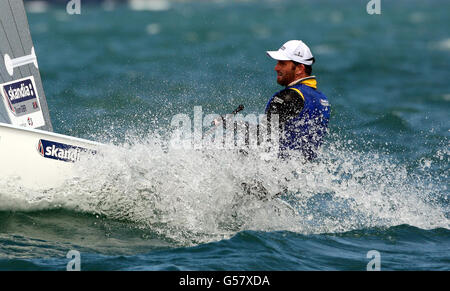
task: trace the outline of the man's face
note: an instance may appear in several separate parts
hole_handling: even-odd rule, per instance
[[[295,81],[295,68],[296,68],[295,64],[291,61],[278,61],[277,64],[274,69],[277,73],[277,83],[283,86],[286,86],[292,82]]]

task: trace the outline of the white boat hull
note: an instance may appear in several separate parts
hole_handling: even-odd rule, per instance
[[[52,188],[60,186],[69,179],[74,178],[76,162],[80,160],[86,153],[96,152],[101,144],[91,141],[45,131],[34,129],[29,129],[8,124],[0,123],[0,182],[15,183],[17,186],[34,189],[41,189]]]

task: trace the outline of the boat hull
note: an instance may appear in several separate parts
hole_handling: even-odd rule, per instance
[[[76,172],[76,164],[89,154],[96,154],[101,144],[92,141],[35,129],[29,129],[7,124],[0,123],[0,181],[14,183],[18,186],[27,188],[38,189],[54,188],[62,185],[66,180],[73,179]]]

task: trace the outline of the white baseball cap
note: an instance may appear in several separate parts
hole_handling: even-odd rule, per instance
[[[307,65],[312,65],[314,62],[314,58],[309,48],[303,41],[299,40],[290,40],[284,44],[278,51],[267,51],[267,54],[271,57],[276,60],[289,60],[293,61]]]

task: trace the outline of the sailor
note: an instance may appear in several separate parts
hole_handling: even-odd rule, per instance
[[[317,84],[316,77],[312,75],[312,65],[315,61],[310,49],[305,43],[300,40],[290,40],[283,45],[278,51],[267,51],[268,56],[278,61],[274,69],[277,73],[277,84],[286,87],[275,93],[269,100],[266,106],[265,112],[269,120],[273,114],[278,114],[280,129],[279,152],[279,156],[283,158],[289,157],[291,151],[299,151],[309,160],[314,159],[317,155],[317,151],[320,146],[327,131],[328,122],[330,117],[330,108],[327,97],[317,89]]]

